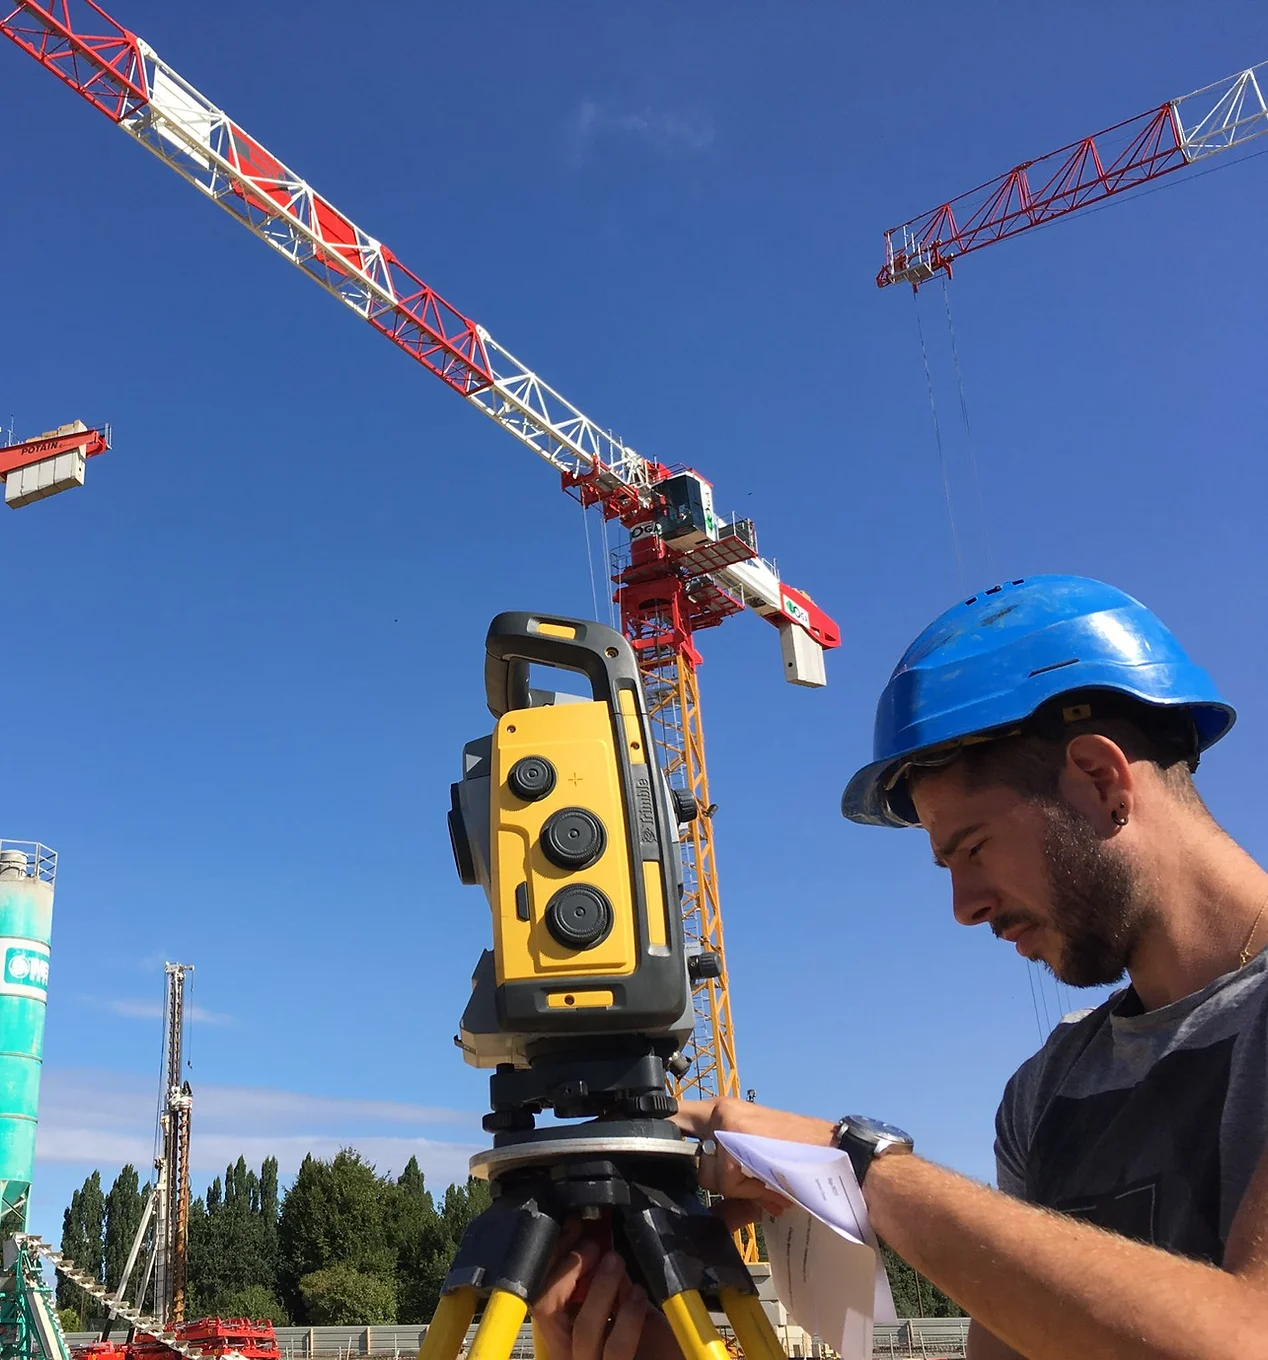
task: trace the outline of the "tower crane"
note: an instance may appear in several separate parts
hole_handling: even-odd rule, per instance
[[[841,642],[837,625],[807,594],[782,581],[774,564],[760,556],[751,519],[722,522],[714,512],[712,485],[695,470],[648,459],[590,419],[405,265],[389,247],[353,222],[92,0],[21,0],[0,22],[0,31],[86,101],[558,472],[564,490],[629,531],[629,551],[614,579],[623,627],[639,658],[662,763],[673,786],[691,794],[701,813],[684,830],[684,930],[693,968],[696,1027],[678,1093],[739,1096],[700,708],[696,635],[748,607],[778,627],[785,677],[798,685],[825,684],[824,652]]]
[[[915,289],[943,270],[948,278],[957,257],[1082,209],[1268,133],[1268,109],[1261,84],[1268,75],[1268,61],[1242,71],[1016,167],[970,191],[926,211],[885,233],[885,262],[876,278],[878,288],[905,281]]]

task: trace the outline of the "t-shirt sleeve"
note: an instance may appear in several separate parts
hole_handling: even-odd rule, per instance
[[[1024,1067],[1009,1080],[996,1114],[995,1129],[996,1184],[1002,1192],[1020,1199],[1025,1199],[1026,1157],[1029,1140],[1029,1112],[1026,1108]]]

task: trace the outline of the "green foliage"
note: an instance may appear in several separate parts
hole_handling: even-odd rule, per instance
[[[258,1306],[264,1309],[258,1316],[286,1320],[286,1313],[277,1296],[278,1247],[277,1159],[266,1159],[258,1176],[240,1159],[226,1169],[223,1185],[216,1177],[205,1195],[192,1201],[189,1220],[188,1275],[191,1297],[187,1312],[191,1315],[256,1316],[239,1311],[242,1299],[256,1297]]]
[[[121,1169],[105,1199],[105,1213],[103,1251],[105,1285],[111,1292],[117,1288],[142,1216],[144,1199],[140,1189],[137,1171],[130,1163]]]
[[[883,1241],[881,1247],[898,1318],[918,1317],[937,1318],[964,1316],[963,1310],[927,1279],[920,1275]]]
[[[266,1285],[257,1283],[223,1292],[205,1312],[225,1318],[244,1318],[255,1321],[267,1320],[277,1325],[289,1325],[289,1320],[286,1311],[275,1295]]]
[[[267,1159],[256,1174],[241,1157],[190,1206],[187,1269],[187,1316],[244,1316],[284,1323],[370,1325],[394,1322],[422,1324],[431,1321],[450,1262],[469,1223],[491,1203],[486,1183],[472,1179],[448,1187],[437,1204],[414,1157],[396,1179],[381,1175],[353,1149],[344,1149],[329,1161],[307,1156],[286,1193],[280,1194],[276,1159]],[[75,1193],[64,1217],[62,1250],[114,1285],[121,1271],[145,1201],[133,1167],[124,1167],[106,1197],[97,1172]],[[62,1284],[58,1303],[74,1308],[79,1330],[83,1322],[78,1288]]]
[[[440,1297],[440,1290],[461,1237],[467,1225],[491,1203],[487,1183],[470,1178],[464,1186],[452,1185],[447,1189],[439,1213],[435,1210],[431,1195],[423,1186],[423,1176],[412,1157],[397,1183],[399,1195],[415,1204],[410,1231],[401,1235],[397,1267],[399,1286],[399,1321],[406,1323],[429,1323]]]
[[[58,1319],[64,1333],[78,1331],[80,1322],[79,1309],[75,1307],[66,1307],[58,1309]]]
[[[100,1172],[95,1170],[72,1195],[71,1204],[64,1213],[61,1251],[87,1274],[98,1281],[104,1279],[104,1239],[105,1197],[102,1191]],[[75,1308],[82,1323],[89,1300],[78,1287],[68,1280],[59,1280],[57,1291],[58,1308]]]
[[[329,1163],[307,1155],[283,1201],[278,1220],[278,1281],[280,1298],[298,1322],[313,1323],[300,1284],[304,1278],[336,1266],[348,1267],[351,1271],[392,1279],[398,1254],[393,1230],[396,1218],[393,1186],[354,1150],[345,1147]]]
[[[310,1325],[370,1325],[389,1324],[397,1321],[397,1286],[393,1276],[356,1269],[343,1263],[305,1275],[299,1280],[298,1287]]]

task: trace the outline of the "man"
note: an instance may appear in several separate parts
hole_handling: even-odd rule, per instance
[[[1130,982],[1085,1017],[1062,1024],[1008,1083],[997,1117],[997,1192],[914,1156],[908,1136],[867,1119],[802,1117],[728,1100],[684,1103],[677,1122],[702,1142],[701,1184],[737,1203],[767,1194],[711,1143],[722,1128],[842,1147],[851,1155],[876,1232],[971,1314],[971,1360],[1268,1356],[1268,875],[1216,825],[1191,783],[1200,754],[1230,729],[1235,713],[1160,621],[1138,602],[1105,584],[1074,577],[1050,576],[1010,582],[956,605],[922,633],[899,662],[877,706],[874,759],[851,779],[842,801],[845,817],[867,824],[923,827],[950,879],[955,920],[988,928],[1073,987]],[[668,1354],[672,1347],[617,1263],[606,1261],[573,1326],[567,1305],[574,1282],[594,1269],[595,1253],[581,1248],[560,1263],[535,1311],[553,1360],[626,1360],[636,1350]]]

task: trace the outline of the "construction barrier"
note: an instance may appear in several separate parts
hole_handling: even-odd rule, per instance
[[[427,1329],[423,1326],[383,1326],[367,1327],[277,1327],[276,1334],[281,1360],[306,1360],[310,1357],[332,1357],[336,1360],[371,1356],[392,1357],[396,1360],[413,1360]],[[944,1319],[910,1319],[895,1325],[875,1326],[873,1354],[875,1360],[956,1360],[965,1356],[969,1320],[965,1318]],[[810,1338],[789,1336],[787,1345],[790,1355],[817,1360],[827,1352]],[[533,1354],[530,1328],[523,1327],[512,1353],[513,1360],[532,1360]],[[75,1352],[97,1340],[98,1332],[68,1333],[68,1343]],[[116,1328],[115,1338],[122,1340],[124,1329]],[[474,1328],[468,1336],[468,1346],[474,1333]]]

